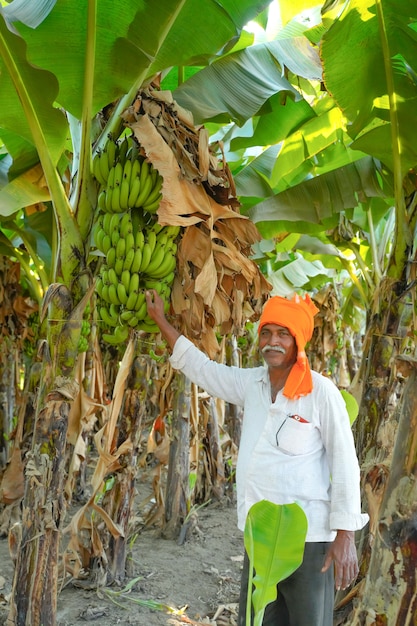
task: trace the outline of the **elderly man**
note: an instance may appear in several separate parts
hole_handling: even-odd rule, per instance
[[[162,301],[156,292],[147,292],[148,315],[156,322],[172,351],[171,364],[213,396],[243,407],[243,419],[236,474],[238,526],[243,531],[249,507],[261,500],[268,500],[277,504],[299,503],[307,516],[308,526],[303,562],[294,573],[278,585],[277,600],[267,605],[262,626],[333,626],[334,587],[344,589],[352,583],[359,571],[353,532],[366,525],[369,516],[361,513],[358,463],[348,416],[342,396],[333,382],[310,369],[304,349],[314,330],[314,315],[318,310],[307,294],[303,299],[297,295],[290,299],[274,296],[266,302],[259,323],[259,348],[267,366],[243,369],[216,363],[208,358],[170,324],[164,314]],[[239,626],[245,626],[248,571],[248,560],[245,554],[239,609]]]

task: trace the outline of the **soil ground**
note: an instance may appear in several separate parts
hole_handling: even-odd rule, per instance
[[[142,529],[134,542],[131,553],[130,574],[125,583],[127,588],[134,581],[131,588],[123,592],[122,588],[113,586],[98,590],[86,590],[70,583],[59,593],[58,600],[57,626],[78,626],[87,622],[108,626],[120,625],[139,626],[181,626],[185,624],[203,624],[213,626],[235,626],[237,622],[237,611],[243,550],[243,537],[236,525],[236,506],[226,498],[221,501],[211,503],[198,509],[185,541],[181,544],[176,540],[162,539],[157,529]],[[13,565],[9,555],[7,539],[0,539],[0,625],[5,624],[13,575]]]

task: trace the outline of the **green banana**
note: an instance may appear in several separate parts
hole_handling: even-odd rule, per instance
[[[150,246],[148,242],[146,242],[143,247],[142,250],[142,258],[141,262],[140,269],[141,272],[145,272],[151,260],[152,256],[152,251]]]
[[[149,245],[151,250],[151,255],[154,252],[157,240],[157,236],[155,232],[156,231],[150,230],[147,233],[146,240]]]
[[[131,269],[135,255],[135,248],[133,247],[126,251],[126,255],[123,262],[122,270],[126,270],[131,271]]]
[[[136,250],[135,251],[133,247],[134,252],[134,256],[130,269],[131,273],[135,273],[140,271],[141,267],[142,259],[142,248],[136,248]]]
[[[113,327],[117,326],[118,322],[118,319],[113,318],[110,314],[107,308],[103,306],[100,306],[99,311],[100,319],[105,322],[106,325]]]
[[[108,267],[113,268],[114,268],[116,259],[116,251],[115,247],[111,247],[108,252],[106,256],[106,259]]]
[[[108,285],[103,283],[102,291],[100,295],[102,300],[107,303],[110,303],[109,292],[108,294],[109,287]]]
[[[135,312],[132,317],[127,322],[129,326],[133,328],[136,327],[139,321]]]
[[[129,293],[129,289],[131,280],[131,276],[130,271],[127,270],[123,270],[120,277],[120,280],[123,285],[125,289],[126,293]]]
[[[115,283],[111,283],[108,287],[108,297],[110,301],[111,304],[120,305],[121,303],[118,296],[117,287]]]
[[[120,219],[119,215],[117,214],[108,214],[110,215],[109,226],[109,234],[111,234],[115,229],[119,229]]]
[[[107,181],[107,179],[102,175],[101,168],[100,164],[101,152],[97,152],[94,156],[92,160],[92,172],[95,179],[99,182],[101,186],[105,186]]]
[[[117,326],[114,330],[113,334],[107,333],[103,333],[102,336],[103,340],[111,344],[116,345],[124,342],[127,340],[129,333],[129,328],[126,326]]]
[[[130,160],[126,160],[124,164],[123,171],[122,179],[120,187],[120,206],[124,211],[130,207],[128,202],[130,189],[132,164]]]
[[[140,190],[134,206],[141,207],[146,200],[152,188],[152,179],[150,167],[151,167],[148,161],[144,160],[141,166],[140,177]]]
[[[116,259],[114,268],[117,275],[118,276],[120,276],[123,271],[124,267],[124,258],[122,257],[117,257],[116,255]]]
[[[117,146],[116,142],[109,138],[109,139],[106,143],[104,152],[105,152],[107,158],[108,164],[108,169],[110,172],[110,169],[114,166],[116,158]]]
[[[110,234],[111,242],[112,242],[112,246],[117,246],[119,240],[121,239],[119,230],[118,229],[114,229]]]
[[[147,309],[146,300],[146,296],[144,291],[143,291],[138,294],[134,309],[137,313],[138,319],[144,319],[142,318],[146,315]],[[144,310],[145,307],[145,312]]]
[[[142,320],[144,321],[139,321],[137,328],[137,329],[142,331],[146,333],[151,333],[156,334],[154,333],[159,333],[159,327],[154,323],[149,323],[148,321]]]
[[[152,276],[154,271],[158,269],[164,260],[165,252],[164,246],[157,246],[154,251],[151,259],[147,267],[141,271],[145,272],[145,270],[147,275]]]
[[[120,232],[122,237],[124,238],[130,233],[133,231],[131,218],[130,211],[127,211],[122,217],[120,221]]]
[[[147,205],[154,203],[161,191],[163,182],[163,178],[159,175],[158,171],[154,169],[152,173],[152,178],[153,184],[152,189],[143,205],[145,209]],[[154,172],[156,172],[156,176],[154,176]],[[154,180],[155,177],[155,182]]]
[[[142,230],[138,230],[140,231],[137,231],[135,239],[135,244],[137,248],[143,248],[145,241],[144,234]]]
[[[125,305],[126,310],[133,311],[135,308],[136,302],[138,297],[138,293],[133,291],[129,293],[127,301]]]
[[[101,249],[104,254],[107,255],[108,252],[112,245],[111,239],[109,235],[105,234],[102,240],[102,245]]]
[[[133,233],[128,233],[125,238],[125,250],[126,252],[131,249],[133,248],[134,250],[135,246],[135,239],[133,235]]]
[[[119,281],[118,276],[114,268],[108,268],[108,278],[109,284],[112,284],[117,285]]]
[[[118,214],[122,212],[123,210],[121,207],[120,203],[121,183],[118,183],[116,181],[111,195],[111,211],[114,213]]]
[[[139,274],[137,273],[129,273],[128,271],[129,277],[129,283],[127,289],[128,293],[137,293],[139,289]]]
[[[101,211],[106,212],[106,190],[102,188],[98,195],[97,202],[97,206]]]
[[[152,273],[148,267],[147,273],[155,279],[159,279],[164,278],[169,275],[175,270],[176,266],[176,258],[168,249],[165,253],[163,260],[160,264],[156,269],[152,269]]]
[[[159,194],[155,200],[151,203],[144,205],[143,206],[143,210],[150,214],[152,214],[156,213],[158,208],[159,208],[161,199],[163,198],[162,193],[159,193]]]
[[[140,189],[140,180],[138,175],[134,175],[132,171],[128,199],[128,207],[130,208],[136,206],[137,199],[139,195]]]
[[[99,250],[103,251],[103,238],[104,238],[106,234],[103,228],[101,227],[96,229],[95,228],[94,237],[94,241],[96,246]]]
[[[134,315],[135,317],[135,311],[127,308],[120,314],[120,319],[125,322],[128,322]]]
[[[120,259],[125,257],[126,249],[126,240],[121,237],[123,236],[120,236],[117,242],[116,247],[116,257]]]
[[[124,305],[126,304],[128,298],[126,290],[124,285],[122,282],[118,282],[116,289],[117,289],[117,296],[120,303]]]
[[[110,227],[110,223],[112,218],[112,214],[108,213],[107,213],[105,214],[104,214],[102,219],[103,227],[104,231],[109,235],[111,234],[112,230]]]

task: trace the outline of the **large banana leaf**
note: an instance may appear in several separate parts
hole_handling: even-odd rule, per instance
[[[263,201],[253,207],[249,212],[250,219],[255,222],[264,237],[271,237],[280,232],[291,232],[310,233],[336,226],[339,219],[338,213],[347,209],[352,209],[358,205],[358,196],[364,199],[383,196],[384,192],[381,187],[374,161],[369,157],[364,157],[356,162],[308,180]]]
[[[244,532],[244,543],[250,562],[250,572],[255,569],[255,577],[249,577],[248,592],[247,623],[250,623],[250,601],[252,601],[255,614],[254,625],[258,626],[262,624],[265,607],[277,597],[277,584],[295,571],[302,562],[307,530],[307,520],[304,512],[298,504],[294,503],[290,504],[278,505],[264,499],[253,505],[250,509],[246,520]],[[253,583],[255,590],[251,593]]]
[[[397,158],[401,163],[401,180],[409,168],[417,164],[417,126],[415,122],[415,114],[417,102],[417,3],[413,0],[351,0],[339,20],[335,21],[323,40],[321,49],[326,85],[341,108],[352,123],[350,131],[353,137],[358,137],[355,146],[381,160],[395,172]]]

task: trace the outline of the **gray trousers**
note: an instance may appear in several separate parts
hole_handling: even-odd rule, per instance
[[[326,552],[330,544],[324,543],[307,542],[305,546],[303,561],[299,568],[290,576],[278,584],[278,592],[277,599],[266,607],[262,626],[332,626],[333,622],[334,596],[334,574],[332,566],[325,573],[321,572]],[[242,575],[239,606],[238,626],[246,626],[246,606],[249,571],[249,560],[245,552]]]

